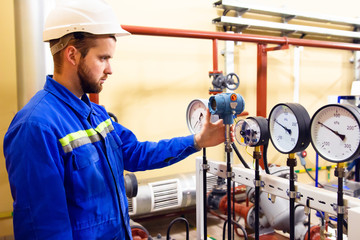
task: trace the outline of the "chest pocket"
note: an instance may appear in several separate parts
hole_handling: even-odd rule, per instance
[[[113,132],[109,133],[107,137],[107,142],[108,140],[110,147],[111,145],[111,151],[108,151],[108,155],[111,155],[110,159],[113,165],[116,166],[117,170],[119,175],[121,175],[124,169],[123,162],[122,146],[122,142],[119,137],[116,134],[114,130]]]
[[[84,201],[89,199],[93,197],[106,191],[105,176],[103,161],[99,161],[100,159],[97,149],[94,145],[90,144],[85,144],[85,145],[75,148],[72,153],[71,158],[72,159],[68,174],[70,175],[68,179],[71,180],[65,184],[69,185],[67,189],[69,193],[75,201]]]

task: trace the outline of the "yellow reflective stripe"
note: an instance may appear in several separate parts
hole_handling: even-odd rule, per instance
[[[112,120],[108,119],[107,120],[101,123],[94,129],[81,130],[67,135],[59,140],[61,144],[63,147],[78,139],[85,137],[90,137],[102,132],[105,128],[111,125],[111,121]]]
[[[81,130],[77,132],[71,133],[67,135],[61,139],[59,140],[62,146],[66,146],[67,145],[71,142],[80,138],[85,137],[89,137],[94,135],[98,133],[93,129],[88,129],[86,130]]]
[[[112,120],[108,119],[107,120],[101,123],[96,127],[95,131],[99,133],[100,133],[107,127],[111,125],[111,121]]]

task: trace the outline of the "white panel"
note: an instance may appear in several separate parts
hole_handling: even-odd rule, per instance
[[[335,215],[337,214],[333,206],[337,204],[337,193],[302,183],[296,182],[295,185],[296,191],[300,194],[300,198],[296,199],[296,202],[306,205],[307,199],[310,199],[310,207],[322,211]],[[275,176],[261,173],[260,178],[264,185],[261,190],[268,193],[285,199],[289,199],[288,195],[289,187],[289,180]],[[243,184],[250,187],[254,187],[255,171],[252,169],[248,169],[241,167],[233,167],[233,180],[238,183]],[[226,179],[226,163],[220,162],[209,161],[210,168],[208,172]],[[360,200],[349,196],[344,195],[344,204],[349,208],[360,206]]]
[[[336,16],[332,16],[318,13],[314,14],[282,8],[277,8],[249,3],[239,0],[224,0],[220,1],[217,1],[215,4],[219,7],[226,9],[239,11],[243,11],[244,9],[248,9],[248,11],[254,13],[265,14],[275,16],[287,17],[287,16],[302,20],[315,21],[320,22],[340,24],[349,25],[355,25],[360,26],[360,19],[342,17]]]
[[[243,26],[247,26],[256,29],[271,30],[280,31],[297,32],[310,34],[330,36],[335,36],[353,38],[360,39],[360,32],[357,32],[341,30],[332,29],[317,27],[297,25],[293,24],[283,23],[270,22],[266,21],[251,19],[240,18],[234,17],[222,16],[218,19],[220,24],[224,25]]]

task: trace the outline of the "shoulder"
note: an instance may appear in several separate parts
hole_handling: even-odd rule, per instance
[[[31,99],[21,110],[17,112],[10,125],[9,130],[13,128],[28,124],[35,126],[36,125],[51,129],[51,127],[56,125],[55,121],[58,117],[60,115],[64,114],[63,109],[61,101],[57,100],[53,95],[48,93],[47,91],[41,90],[34,95]]]

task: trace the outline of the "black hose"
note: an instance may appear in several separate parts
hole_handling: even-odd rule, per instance
[[[257,183],[255,186],[255,221],[254,225],[255,235],[255,240],[259,240],[259,239],[260,233],[259,235],[260,227],[259,221],[260,215],[260,187],[258,183],[260,182],[259,162],[259,161],[261,157],[260,152],[258,152],[254,151],[255,165],[255,180]]]
[[[311,221],[310,206],[310,199],[307,199],[306,204],[309,209],[308,218],[308,239],[310,240],[311,238]]]
[[[112,118],[113,118],[114,121],[118,123],[118,120],[116,116],[114,116],[116,115],[110,112],[108,112],[108,115]]]
[[[341,175],[343,171],[343,168],[338,169],[337,167],[338,175],[338,208],[343,208],[342,207],[344,206],[343,195],[343,179],[342,174],[340,177],[340,173]],[[337,218],[338,222],[337,233],[337,238],[338,240],[342,240],[343,238],[343,230],[344,218],[344,214],[342,213],[340,213],[339,209],[338,210]]]
[[[263,159],[265,171],[267,174],[270,174],[269,168],[268,168],[267,153],[268,147],[268,143],[264,145],[263,152]]]
[[[290,168],[289,187],[290,192],[289,193],[289,199],[290,207],[289,205],[290,211],[290,240],[295,240],[295,196],[292,196],[292,195],[295,191],[295,172],[294,168],[296,164],[296,160],[295,158],[291,158],[289,157],[287,161],[287,166],[291,167]]]
[[[232,145],[231,143],[233,149],[245,168],[250,169],[250,168],[246,162],[241,155],[236,146],[234,142],[232,142]]]
[[[173,224],[177,223],[175,222],[183,221],[185,222],[186,230],[186,240],[189,240],[189,223],[186,219],[182,217],[179,217],[171,221],[167,230],[167,238],[165,239],[170,240],[170,230]]]
[[[321,226],[325,226],[325,219],[324,215],[321,211],[317,211],[317,212],[320,216],[321,220]]]
[[[316,181],[312,175],[310,173],[306,167],[306,165],[303,165],[304,168],[309,177],[315,182],[316,182]],[[323,188],[324,188],[324,186],[318,182],[318,185]]]
[[[228,175],[227,178],[227,210],[228,220],[230,223],[232,219],[231,208],[231,176]],[[231,164],[230,159],[231,159],[229,150],[227,153],[227,172],[228,174],[231,173]],[[231,227],[228,227],[228,239],[231,240]],[[230,149],[231,151],[231,148]]]
[[[203,228],[204,234],[204,238],[207,238],[207,176],[207,169],[203,169],[203,212],[203,218],[204,224]],[[206,148],[203,148],[203,168],[207,165]]]
[[[236,217],[235,212],[235,181],[233,181],[233,189],[232,187],[233,191],[232,199],[233,207],[233,219],[237,218]],[[235,228],[233,228],[233,240],[235,237]]]
[[[234,224],[238,226],[242,231],[243,232],[244,240],[248,240],[248,236],[246,231],[244,227],[242,226],[237,222],[232,220],[232,224]],[[224,221],[223,230],[223,240],[225,240],[225,234],[226,226],[228,222],[228,220],[226,220]]]

